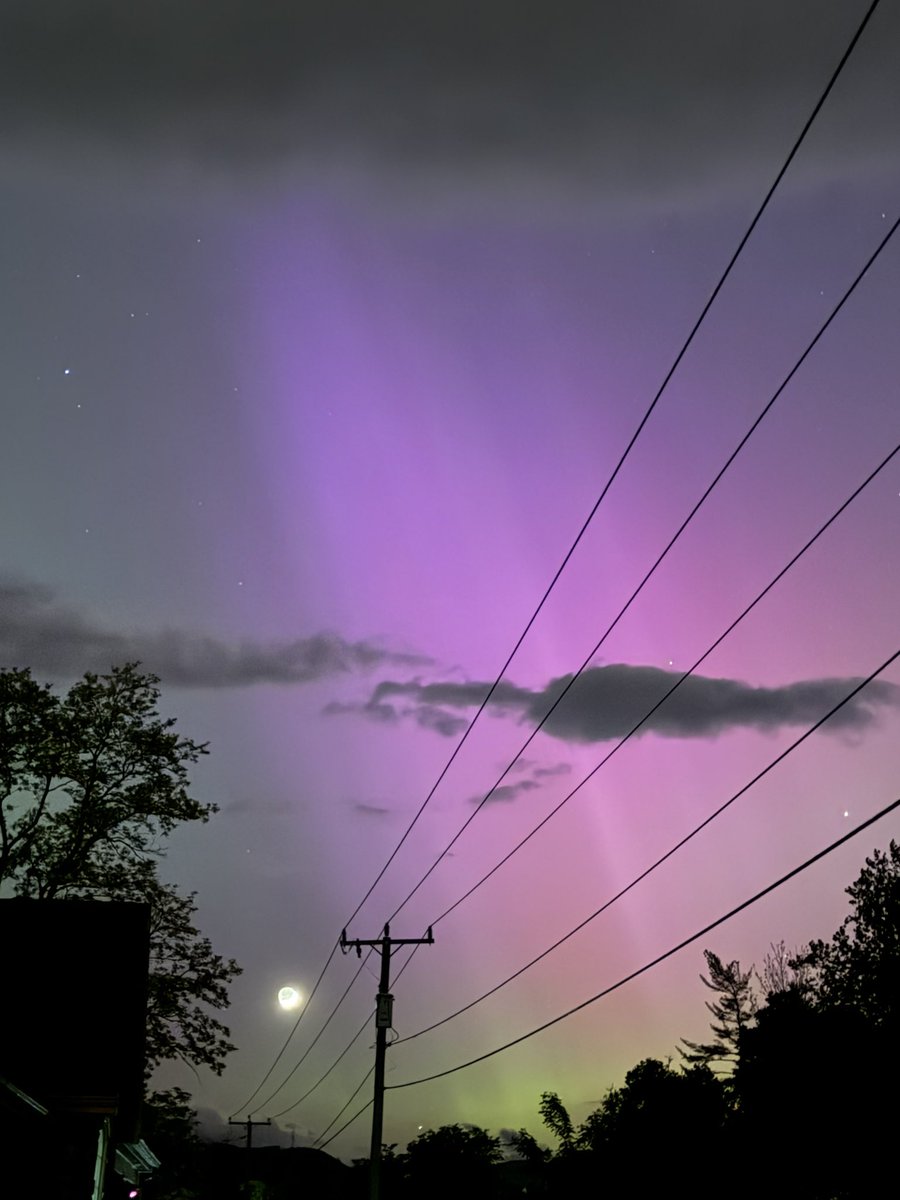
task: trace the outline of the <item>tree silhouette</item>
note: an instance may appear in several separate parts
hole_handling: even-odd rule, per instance
[[[148,902],[151,906],[151,973],[148,1010],[147,1068],[174,1057],[221,1072],[229,1049],[228,1030],[207,1011],[228,1006],[227,984],[239,970],[236,962],[219,957],[193,924],[194,901],[158,879],[157,866],[167,836],[182,822],[206,821],[216,808],[193,799],[188,789],[188,770],[207,748],[173,732],[174,720],[158,717],[159,679],[128,663],[103,676],[88,673],[62,696],[33,680],[28,670],[0,670],[0,881],[7,881],[18,896],[41,899],[86,898]]]
[[[858,1012],[848,1008],[818,1008],[798,986],[773,994],[743,1036],[741,1059],[733,1078],[738,1101],[737,1122],[742,1145],[739,1158],[752,1153],[755,1147],[776,1145],[790,1131],[791,1140],[804,1153],[784,1155],[778,1172],[781,1194],[826,1200],[836,1197],[867,1197],[879,1194],[884,1147],[892,1142],[893,1113],[883,1100],[883,1077],[893,1075],[891,1059],[885,1054],[878,1031]]]
[[[732,1070],[739,1059],[741,1038],[753,1017],[757,1005],[752,988],[753,967],[743,972],[737,959],[725,965],[715,953],[705,949],[704,954],[710,977],[700,976],[704,985],[718,995],[720,999],[704,1002],[714,1019],[711,1024],[714,1041],[699,1044],[682,1038],[683,1045],[688,1049],[679,1051],[688,1063],[699,1066],[710,1066],[714,1063],[724,1063],[727,1071]]]
[[[851,900],[851,910],[830,941],[813,941],[807,952],[797,959],[797,966],[811,971],[811,991],[818,1006],[852,1008],[874,1024],[889,1029],[896,1029],[900,1011],[900,846],[892,840],[887,852],[876,849],[857,879],[846,890]]]
[[[811,985],[811,969],[804,963],[804,959],[809,950],[808,945],[789,951],[783,939],[776,943],[771,943],[770,948],[764,957],[762,970],[755,972],[763,999],[767,1001],[774,995],[794,989],[806,993]]]
[[[577,1133],[577,1146],[594,1154],[604,1179],[616,1194],[651,1197],[673,1189],[678,1180],[678,1164],[685,1161],[685,1147],[690,1147],[691,1159],[703,1161],[709,1171],[720,1158],[721,1137],[728,1112],[724,1085],[707,1066],[694,1066],[678,1072],[665,1062],[646,1058],[629,1071],[621,1088],[610,1088],[599,1108],[588,1117]],[[692,1180],[689,1192],[696,1197],[707,1195],[707,1182]]]
[[[539,1111],[543,1122],[550,1132],[554,1134],[560,1143],[560,1151],[564,1153],[572,1150],[575,1143],[575,1130],[568,1112],[556,1092],[542,1092],[539,1107]]]
[[[409,1192],[412,1196],[457,1197],[464,1194],[469,1197],[488,1196],[491,1191],[493,1166],[502,1159],[499,1140],[477,1126],[453,1124],[425,1131],[410,1143],[403,1158],[404,1172]]]

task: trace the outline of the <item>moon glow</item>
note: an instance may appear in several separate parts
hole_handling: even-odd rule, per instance
[[[280,989],[277,994],[278,1002],[281,1008],[287,1010],[293,1009],[299,1006],[302,998],[300,992],[292,986],[285,986]]]

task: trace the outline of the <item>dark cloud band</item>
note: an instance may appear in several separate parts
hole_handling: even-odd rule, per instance
[[[151,634],[112,632],[57,602],[51,591],[29,583],[0,583],[0,666],[29,667],[37,673],[73,679],[86,671],[105,672],[113,665],[138,660],[168,685],[204,688],[240,687],[256,684],[303,684],[341,674],[370,670],[381,665],[421,664],[428,661],[416,655],[394,652],[367,641],[349,641],[330,631],[279,643],[263,643],[246,640],[235,645],[206,635],[174,630]]]
[[[668,0],[640,0],[620,6],[571,0],[563,6],[523,4],[515,0],[396,0],[384,6],[361,0],[303,4],[242,0],[211,6],[187,0],[120,6],[104,0],[9,0],[0,21],[0,97],[6,117],[5,146],[59,165],[69,152],[74,163],[97,168],[106,152],[162,169],[193,165],[213,176],[265,179],[270,171],[358,172],[440,188],[448,179],[514,194],[524,182],[604,197],[739,186],[786,147],[849,40],[860,14],[843,0],[759,0],[741,16],[720,0],[674,5]],[[890,167],[899,86],[892,57],[897,16],[885,5],[861,50],[865,60],[816,154],[815,173],[873,157]]]
[[[613,740],[629,734],[680,679],[680,673],[653,667],[613,664],[588,668],[559,700],[573,678],[569,675],[553,679],[542,689],[532,690],[504,682],[497,688],[487,710],[495,716],[510,716],[536,726],[556,702],[560,701],[542,727],[547,734],[568,742],[591,743]],[[786,726],[811,724],[840,701],[859,680],[835,678],[812,679],[777,687],[755,687],[742,681],[694,675],[687,677],[638,732],[678,738],[713,737],[733,729],[751,729],[767,732]],[[418,681],[380,681],[367,703],[353,710],[385,722],[411,719],[450,737],[467,719],[456,714],[477,708],[490,688],[486,682],[424,682]],[[875,681],[836,713],[825,728],[836,730],[859,730],[871,724],[879,708],[900,705],[900,687],[883,681]]]

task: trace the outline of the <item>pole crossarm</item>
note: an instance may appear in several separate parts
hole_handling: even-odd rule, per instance
[[[252,1147],[252,1133],[254,1126],[262,1126],[271,1125],[271,1118],[259,1121],[255,1121],[249,1118],[244,1121],[229,1119],[229,1125],[236,1125],[246,1129],[246,1149],[250,1150]]]
[[[429,926],[425,937],[414,939],[391,938],[389,924],[385,924],[382,937],[375,939],[348,939],[346,929],[342,930],[339,944],[343,954],[351,949],[355,949],[359,958],[361,957],[362,947],[372,947],[380,953],[384,952],[386,943],[391,948],[404,945],[434,944],[433,927]]]

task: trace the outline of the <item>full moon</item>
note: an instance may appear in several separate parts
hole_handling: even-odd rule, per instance
[[[291,986],[285,986],[280,989],[277,996],[278,1002],[282,1009],[289,1010],[298,1007],[301,1002],[301,995],[298,990]]]

